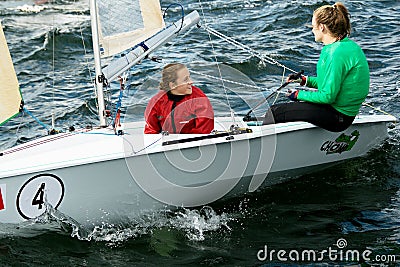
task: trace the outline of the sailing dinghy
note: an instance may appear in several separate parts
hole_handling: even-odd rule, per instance
[[[387,124],[396,120],[390,115],[360,115],[349,129],[341,133],[332,133],[304,122],[299,122],[260,126],[256,124],[244,122],[242,117],[215,117],[215,132],[209,135],[143,134],[144,122],[140,121],[122,123],[123,130],[117,130],[108,123],[103,96],[103,87],[177,35],[183,33],[199,22],[199,14],[195,11],[168,27],[164,23],[159,2],[154,0],[125,0],[121,8],[135,12],[126,22],[120,16],[102,20],[112,1],[102,0],[90,0],[90,5],[99,117],[99,127],[72,131],[43,137],[5,150],[0,152],[0,223],[17,223],[39,217],[50,207],[72,218],[82,225],[94,225],[108,221],[131,220],[149,212],[174,207],[195,207],[205,205],[226,197],[240,195],[331,164],[363,155],[380,144],[388,137]],[[0,125],[5,123],[24,109],[23,103],[16,76],[3,32],[0,26],[0,52],[3,57],[0,63]],[[101,62],[103,57],[109,57],[127,51],[123,55],[102,68]]]

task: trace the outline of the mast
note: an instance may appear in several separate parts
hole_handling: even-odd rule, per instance
[[[97,9],[96,0],[89,0],[90,6],[91,21],[92,37],[93,48],[95,68],[96,77],[95,80],[97,96],[98,104],[98,112],[100,124],[101,127],[106,127],[106,118],[105,107],[104,96],[103,85],[104,77],[102,73],[101,64],[100,50],[99,43],[98,26],[98,22]]]

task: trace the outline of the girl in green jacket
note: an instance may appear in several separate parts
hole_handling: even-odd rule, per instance
[[[370,80],[368,63],[362,50],[356,43],[348,38],[351,29],[349,12],[343,4],[339,2],[332,6],[326,5],[315,10],[312,19],[312,30],[316,41],[324,44],[317,66],[317,77],[301,77],[301,85],[318,89],[314,91],[298,90],[288,93],[288,97],[295,102],[273,105],[264,118],[264,124],[279,123],[293,121],[305,121],[328,130],[336,132],[343,131],[351,125],[361,106],[368,94]],[[287,81],[293,81],[290,74]]]

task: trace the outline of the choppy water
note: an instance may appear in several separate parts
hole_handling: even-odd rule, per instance
[[[390,131],[390,139],[382,146],[363,158],[352,160],[330,169],[268,188],[258,193],[195,210],[185,210],[155,215],[138,224],[127,222],[120,225],[100,225],[90,232],[75,228],[67,218],[63,224],[50,220],[52,212],[37,221],[19,225],[0,225],[0,266],[87,266],[176,265],[226,266],[285,265],[275,257],[274,263],[259,260],[256,255],[266,244],[269,250],[299,250],[304,249],[321,250],[333,247],[341,237],[347,241],[347,248],[373,251],[373,255],[396,255],[400,261],[400,135],[398,127]],[[39,6],[33,6],[33,1],[0,1],[0,15],[13,58],[27,108],[43,121],[50,122],[51,112],[55,112],[57,127],[66,128],[71,125],[78,127],[96,123],[95,103],[89,70],[92,66],[89,14],[87,1],[58,0]],[[313,75],[321,46],[313,42],[312,32],[303,25],[310,22],[313,10],[327,1],[311,1],[209,0],[182,1],[187,13],[193,9],[202,10],[209,25],[294,69],[302,69]],[[367,102],[400,118],[400,3],[396,0],[377,1],[343,1],[352,13],[353,38],[361,45],[367,56],[371,70],[371,92]],[[197,29],[157,53],[167,61],[198,62],[192,66],[213,62],[216,53],[218,61],[242,72],[261,88],[273,89],[279,86],[282,70],[274,66],[260,64],[258,60],[247,53],[213,38],[213,47],[205,30]],[[43,129],[28,117],[17,118],[0,129],[0,148],[4,149],[44,134]],[[144,62],[131,72],[132,91],[148,86],[149,77],[158,74],[161,64]],[[137,102],[131,103],[131,111],[138,116],[143,112],[146,102],[154,91],[141,91],[137,93]],[[223,114],[227,111],[214,103],[226,102],[222,88],[208,91],[218,114]],[[326,259],[309,265],[335,264],[339,261]],[[238,101],[233,100],[232,105],[238,113],[245,111]],[[110,98],[115,101],[118,92],[114,90]],[[173,1],[162,1],[163,8]],[[367,107],[362,112],[372,112]],[[302,262],[293,261],[292,266]],[[86,56],[82,36],[85,40]],[[349,265],[355,262],[340,263]]]

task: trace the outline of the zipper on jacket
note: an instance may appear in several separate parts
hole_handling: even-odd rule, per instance
[[[174,110],[176,106],[176,101],[174,101],[172,106],[171,113],[171,122],[173,130],[173,133],[176,133],[176,128],[174,116]]]

